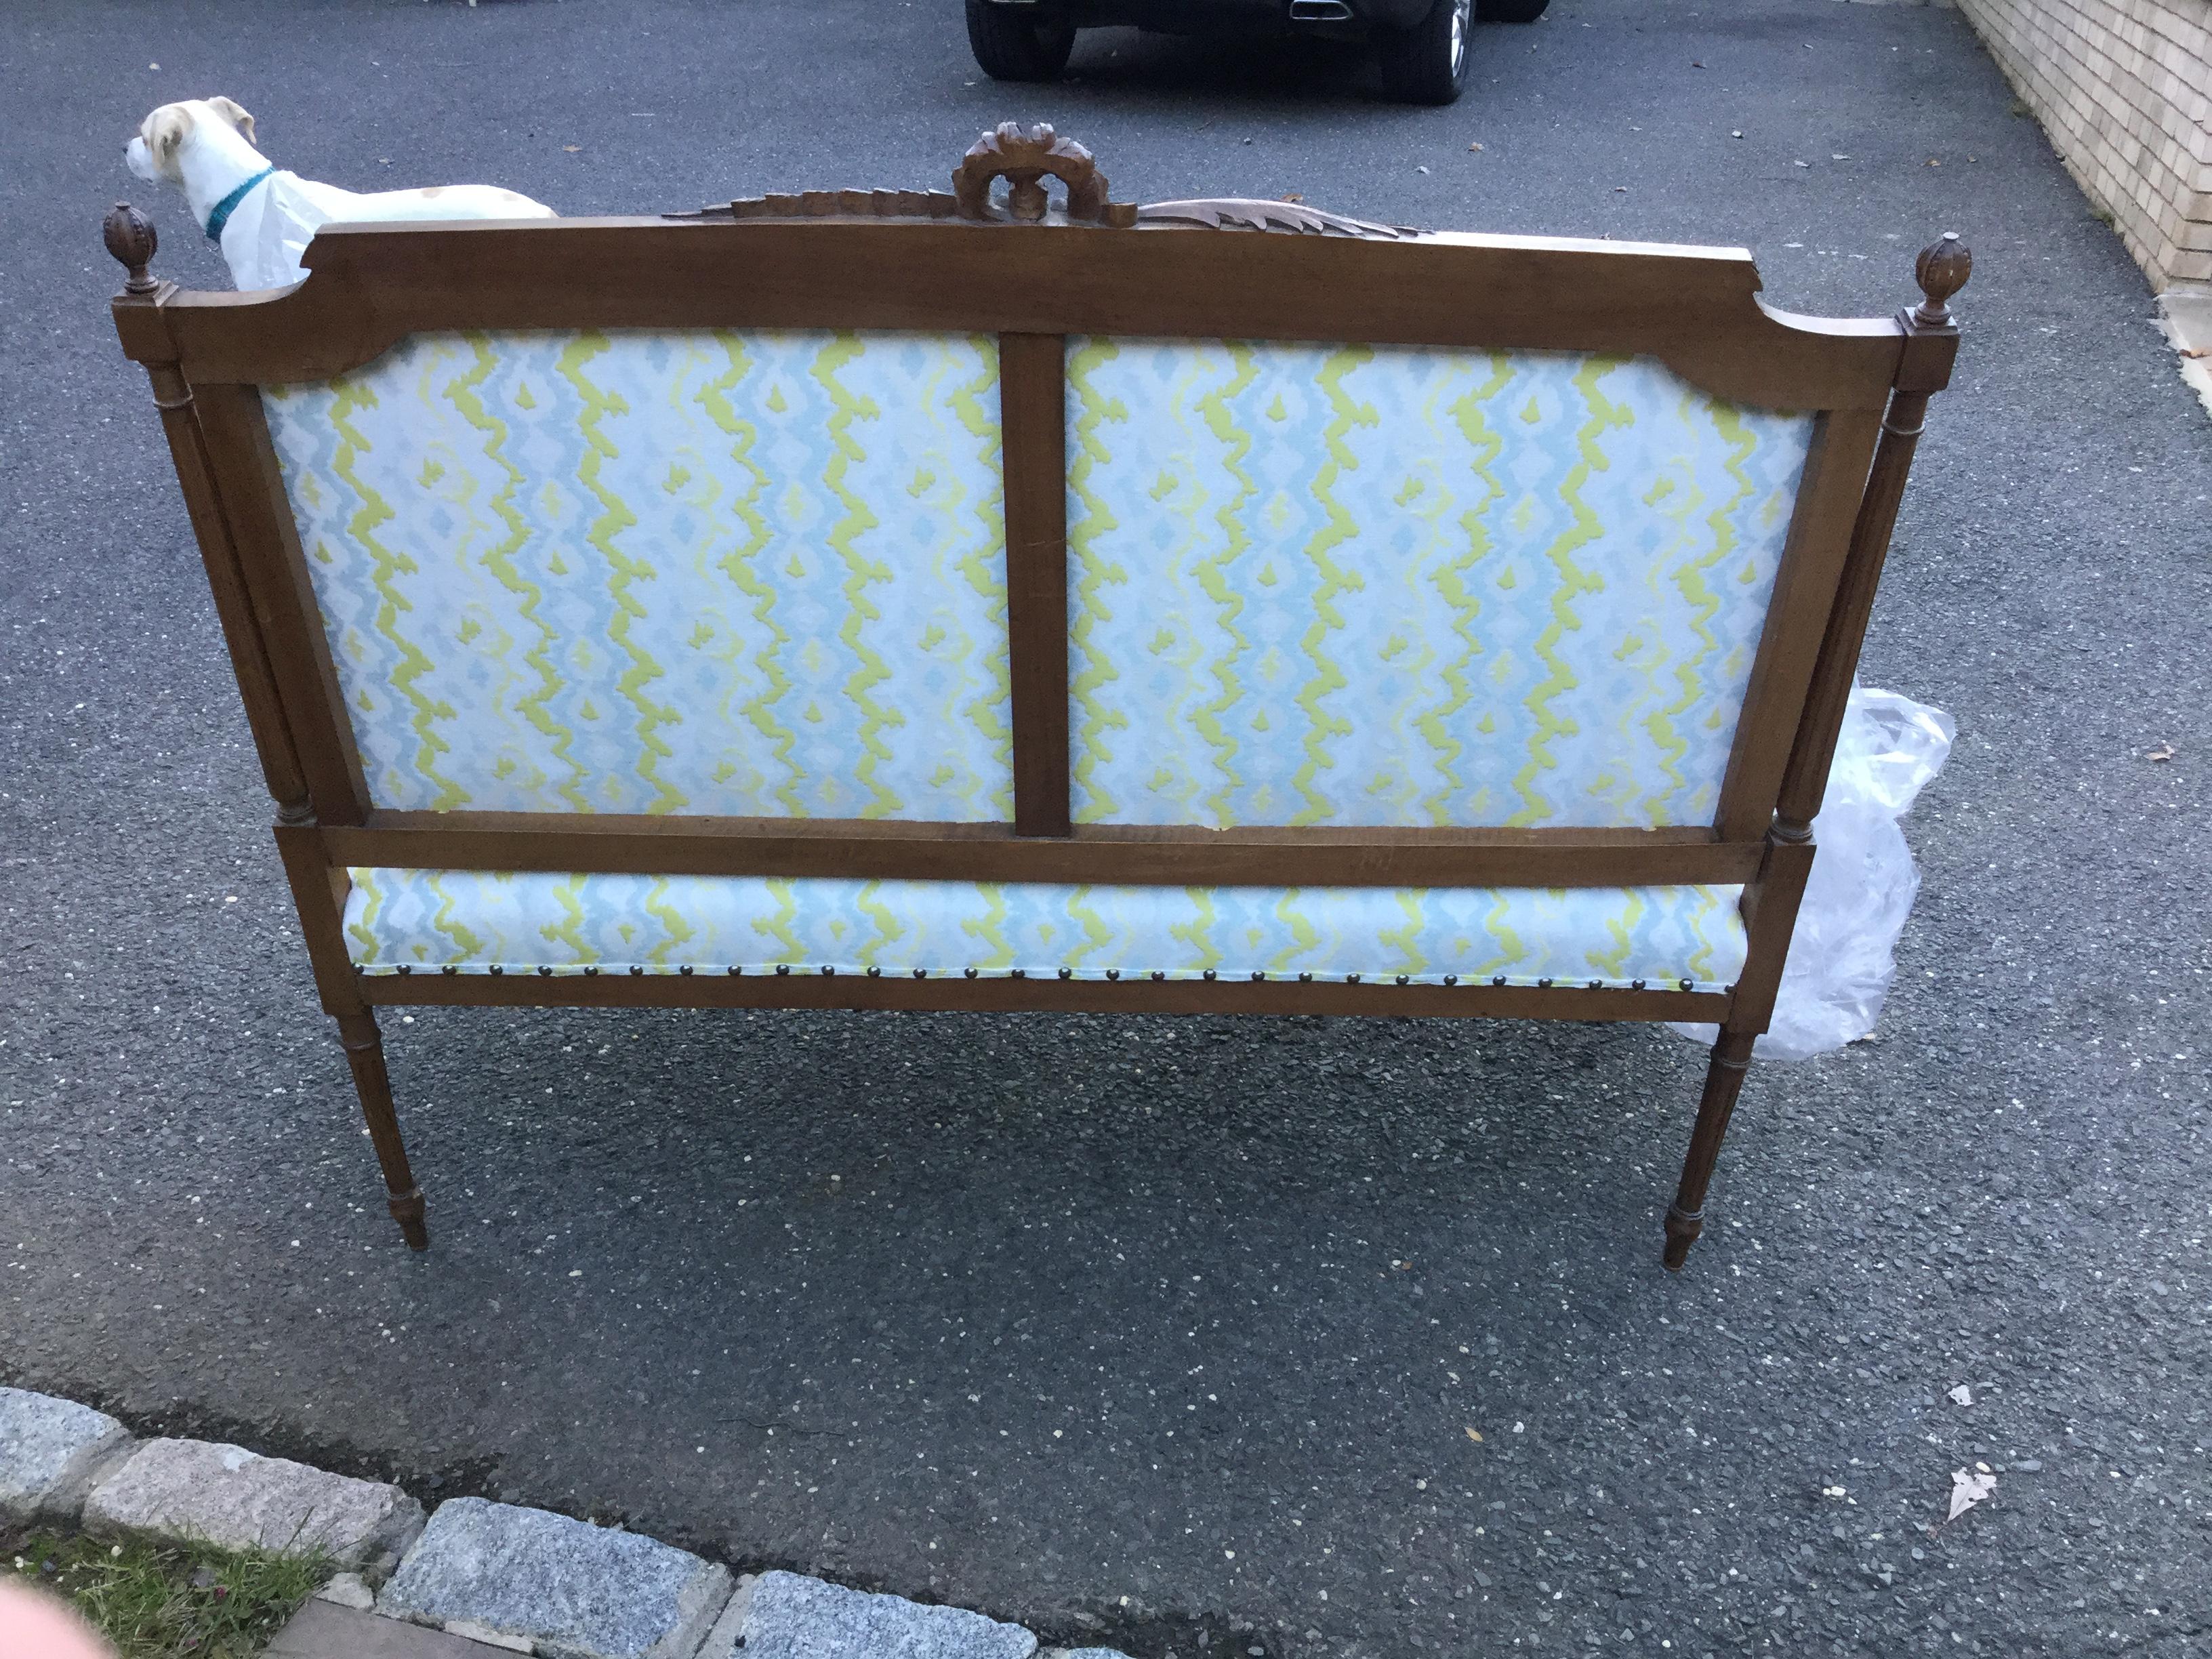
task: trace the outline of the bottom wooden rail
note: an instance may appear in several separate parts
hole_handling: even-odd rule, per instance
[[[1557,986],[1552,988],[1237,981],[1119,981],[935,977],[924,981],[841,974],[714,975],[702,970],[695,974],[558,975],[422,974],[357,975],[360,994],[378,1006],[822,1008],[953,1012],[1132,1012],[1415,1017],[1448,1016],[1624,1021],[1724,1022],[1733,1002],[1728,993]]]

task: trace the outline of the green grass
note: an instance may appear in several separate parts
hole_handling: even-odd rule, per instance
[[[0,1570],[64,1598],[114,1646],[122,1659],[252,1659],[330,1574],[330,1565],[319,1553],[301,1556],[257,1551],[234,1552],[208,1547],[180,1550],[37,1532],[0,1536]]]

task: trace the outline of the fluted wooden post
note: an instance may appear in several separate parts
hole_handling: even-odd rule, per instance
[[[1914,270],[1923,301],[1898,314],[1903,340],[1898,372],[1782,787],[1759,876],[1747,894],[1747,957],[1730,1016],[1712,1048],[1699,1108],[1676,1194],[1665,1218],[1664,1266],[1679,1272],[1703,1228],[1707,1190],[1757,1038],[1769,1022],[1814,851],[1812,823],[1820,810],[1872,606],[1930,396],[1948,384],[1960,332],[1947,302],[1965,285],[1972,271],[1972,256],[1958,235],[1947,234],[1920,253]]]
[[[423,1199],[415,1182],[400,1135],[374,1012],[359,992],[339,931],[339,902],[319,850],[301,844],[316,823],[314,805],[250,594],[192,391],[175,356],[160,308],[175,289],[149,271],[159,241],[153,223],[129,204],[118,203],[103,221],[103,241],[126,272],[123,291],[112,302],[118,329],[145,367],[203,559],[268,789],[276,805],[276,834],[297,903],[324,1007],[337,1021],[364,1117],[386,1180],[388,1206],[410,1247],[427,1249]]]

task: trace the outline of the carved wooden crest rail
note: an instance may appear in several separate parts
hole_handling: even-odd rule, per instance
[[[1340,216],[1281,200],[1227,198],[1176,200],[1141,205],[1109,201],[1107,179],[1087,149],[1045,124],[1025,129],[1009,121],[981,137],[954,170],[952,191],[877,189],[819,190],[741,198],[663,216],[689,220],[913,219],[994,223],[1090,225],[1107,228],[1161,228],[1223,229],[1395,240],[1417,237],[1419,232]],[[1065,206],[1052,210],[1043,180],[1049,176],[1065,186]],[[1003,204],[994,199],[993,186],[1001,178],[1010,185]]]

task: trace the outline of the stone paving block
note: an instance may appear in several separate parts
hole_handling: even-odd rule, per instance
[[[12,1388],[0,1388],[0,1520],[21,1525],[40,1521],[75,1523],[92,1480],[100,1466],[130,1441],[128,1432],[119,1422],[104,1413],[67,1400]]]
[[[262,1456],[234,1445],[160,1437],[146,1442],[97,1481],[83,1507],[85,1529],[103,1535],[129,1534],[173,1543],[205,1542],[228,1548],[254,1548],[303,1553],[319,1548],[338,1566],[380,1577],[422,1528],[422,1506],[397,1486],[337,1475],[286,1460]]]
[[[772,1571],[753,1585],[744,1625],[743,1659],[1032,1659],[1037,1641],[1028,1630],[960,1608],[919,1604],[893,1595],[866,1594],[798,1575]],[[728,1659],[722,1652],[702,1651],[700,1659]]]
[[[422,1624],[466,1629],[480,1640],[489,1635],[526,1639],[548,1659],[692,1659],[732,1592],[726,1569],[642,1535],[601,1528],[554,1513],[467,1498],[442,1504],[378,1599],[379,1613]]]
[[[265,1649],[263,1659],[508,1659],[509,1650],[325,1601],[311,1600]]]
[[[369,1611],[374,1607],[374,1595],[359,1573],[343,1572],[336,1575],[315,1592],[314,1599],[357,1611]]]

